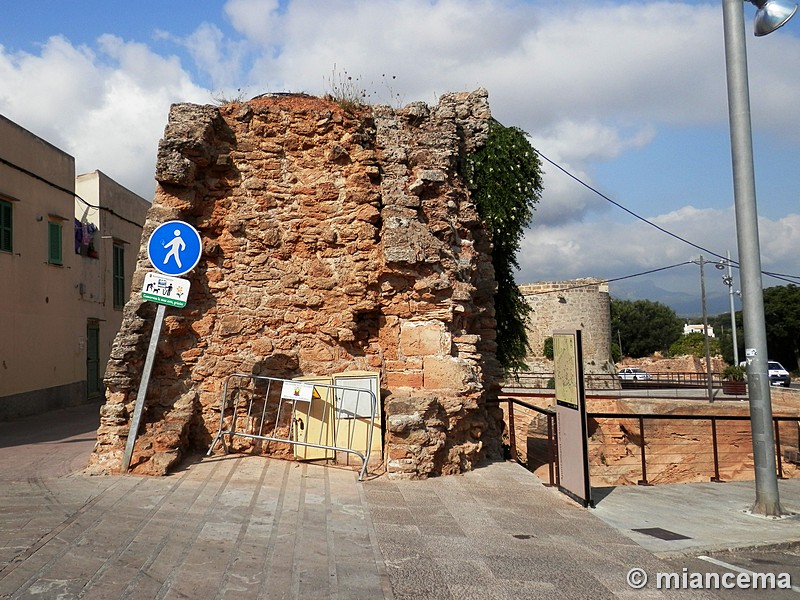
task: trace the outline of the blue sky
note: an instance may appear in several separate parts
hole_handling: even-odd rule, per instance
[[[5,27],[0,36],[0,113],[75,156],[78,171],[100,170],[148,199],[152,198],[155,154],[171,102],[214,102],[215,98],[249,97],[268,91],[329,92],[333,80],[346,71],[379,101],[397,104],[420,100],[432,103],[444,92],[486,87],[495,118],[528,131],[535,147],[560,166],[635,213],[717,254],[736,254],[720,1],[665,2],[564,0],[560,2],[509,0],[180,0],[113,3],[97,0],[66,2],[34,0],[3,6]],[[698,258],[700,252],[645,225],[545,163],[545,192],[520,257],[519,283],[591,276],[612,279]],[[800,277],[800,16],[766,38],[753,38],[750,28],[755,8],[745,3],[763,268]],[[613,297],[637,297],[699,306],[698,267],[690,265],[610,284]],[[708,282],[709,297],[725,311],[727,290],[715,275]],[[787,283],[765,277],[764,286]]]

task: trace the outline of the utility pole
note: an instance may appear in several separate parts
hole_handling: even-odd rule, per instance
[[[705,261],[701,254],[699,261],[691,261],[699,264],[700,270],[701,292],[702,315],[703,321],[704,344],[705,354],[706,376],[707,390],[709,403],[714,402],[713,383],[711,368],[710,349],[709,343],[708,326],[704,272],[704,264],[709,261]]]
[[[761,275],[761,263],[756,196],[743,4],[742,0],[722,0],[724,41],[734,189],[734,200],[743,312],[753,453],[756,499],[750,511],[761,516],[779,517],[786,514],[781,506],[777,479],[772,408],[768,377],[766,332]],[[784,17],[773,19],[768,9],[785,3],[777,1],[749,0],[760,9],[756,16],[756,36],[765,35],[783,25],[797,11],[797,6],[786,5]]]

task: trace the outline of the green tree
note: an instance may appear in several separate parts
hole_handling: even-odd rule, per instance
[[[734,363],[733,342],[733,338],[731,326],[730,313],[726,312],[713,316],[709,316],[709,326],[713,327],[716,338],[719,342],[720,352],[723,358],[727,363],[732,365]],[[735,315],[737,327],[737,338],[738,354],[740,362],[744,360],[744,337],[741,311],[737,311]]]
[[[544,357],[553,360],[554,358],[554,341],[552,336],[545,338],[543,345],[543,353]]]
[[[647,300],[637,300],[633,301],[614,299],[611,303],[611,324],[612,336],[620,338],[623,354],[632,357],[640,357],[647,356],[657,351],[667,352],[669,348],[682,334],[682,321],[670,307],[658,302]]]
[[[493,244],[492,259],[498,288],[495,297],[495,317],[497,324],[497,358],[507,372],[526,368],[524,360],[529,350],[526,328],[530,310],[514,279],[514,272],[519,269],[517,257],[525,229],[530,223],[543,189],[540,159],[528,141],[525,132],[515,127],[506,127],[491,119],[486,144],[467,159],[464,174],[482,219],[491,234]]]
[[[681,335],[669,348],[669,356],[676,356],[692,355],[703,358],[705,357],[705,337],[703,333],[699,332],[694,332],[685,335]],[[720,342],[715,338],[709,338],[709,351],[711,356],[716,356],[720,354]]]
[[[768,352],[771,359],[779,361],[790,370],[800,369],[800,287],[791,284],[784,286],[775,286],[764,290],[764,306]]]

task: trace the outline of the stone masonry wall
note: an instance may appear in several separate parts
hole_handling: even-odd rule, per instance
[[[534,283],[521,285],[520,290],[532,309],[531,319],[527,330],[530,352],[526,361],[533,372],[553,373],[552,361],[545,359],[543,353],[545,339],[553,335],[553,330],[582,329],[584,372],[588,374],[614,373],[614,366],[611,362],[610,299],[607,284],[600,280],[587,278],[568,281]]]
[[[219,425],[219,401],[224,378],[236,372],[285,378],[360,370],[380,371],[384,420],[384,461],[391,477],[419,477],[470,470],[480,459],[500,456],[501,411],[488,401],[496,396],[499,370],[495,359],[494,280],[490,254],[491,246],[457,168],[465,156],[484,142],[490,115],[486,91],[448,95],[433,107],[418,103],[396,111],[384,106],[350,113],[332,101],[301,95],[269,95],[223,106],[173,105],[158,155],[156,196],[144,227],[143,241],[162,222],[179,218],[197,227],[204,246],[199,265],[187,277],[192,283],[187,308],[167,310],[131,468],[138,473],[163,474],[190,451],[207,449]],[[119,471],[156,306],[139,298],[145,273],[152,270],[142,244],[131,295],[106,373],[107,397],[90,466],[97,471]],[[256,451],[252,444],[244,443],[235,449]]]

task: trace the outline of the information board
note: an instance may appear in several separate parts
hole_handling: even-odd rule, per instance
[[[581,333],[580,329],[569,331],[557,331],[553,333],[556,411],[558,438],[559,490],[586,506],[593,506],[589,474],[588,447],[588,431],[586,414]]]

